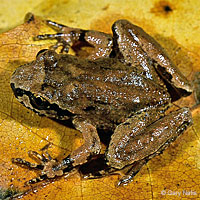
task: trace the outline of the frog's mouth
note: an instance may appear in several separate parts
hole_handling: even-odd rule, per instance
[[[24,90],[20,88],[16,88],[14,83],[12,83],[10,84],[15,96],[21,104],[22,104],[26,107],[32,110],[40,115],[46,116],[59,119],[60,120],[67,120],[74,115],[73,114],[67,110],[61,109],[58,105],[54,103],[50,103],[49,101],[44,98],[39,96],[35,96],[34,94],[29,91]]]

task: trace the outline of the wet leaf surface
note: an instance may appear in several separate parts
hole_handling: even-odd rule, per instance
[[[12,164],[11,159],[16,157],[20,157],[32,161],[26,153],[30,150],[38,151],[46,145],[51,143],[49,150],[52,156],[61,159],[83,142],[81,134],[77,131],[45,117],[41,117],[30,111],[17,102],[12,92],[9,84],[11,75],[18,66],[34,59],[38,51],[47,47],[54,43],[54,41],[33,41],[33,37],[39,34],[46,33],[52,33],[53,31],[45,25],[39,17],[35,18],[0,35],[0,150],[0,200],[12,194],[27,191],[27,195],[22,196],[23,199],[63,199],[61,200],[70,199],[85,199],[159,199],[200,199],[200,108],[196,107],[192,112],[194,121],[194,125],[190,128],[165,151],[160,155],[152,159],[136,176],[133,182],[126,186],[120,187],[116,187],[118,175],[109,176],[104,178],[87,180],[82,179],[77,172],[68,178],[63,177],[51,183],[46,183],[37,185],[32,188],[28,187],[24,187],[24,182],[36,176],[37,172]],[[78,27],[98,30],[109,32],[111,26],[114,21],[121,18],[125,18],[142,27],[159,41],[167,51],[175,63],[191,81],[195,72],[200,71],[200,39],[199,34],[200,30],[198,9],[200,2],[194,0],[186,1],[122,1],[77,1],[66,1],[62,0],[58,1],[49,0],[47,1],[38,1],[33,10],[36,14],[73,27]],[[181,106],[187,106],[192,107],[195,103],[193,94],[190,97],[184,98],[174,104]],[[28,6],[23,3],[25,9]],[[12,20],[8,16],[6,19]],[[24,9],[26,12],[30,10]]]

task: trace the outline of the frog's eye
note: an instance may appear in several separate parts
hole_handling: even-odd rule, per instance
[[[32,107],[38,110],[46,110],[50,108],[50,103],[46,100],[43,98],[39,96],[36,96],[32,93],[19,88],[15,88],[15,87],[14,83],[11,83],[11,87],[13,90],[14,94],[16,98],[23,97],[21,96],[25,95],[29,97],[30,105],[31,103]]]
[[[67,110],[63,110],[57,105],[53,103],[54,104],[50,104],[47,100],[40,96],[36,96],[33,94],[29,92],[26,92],[26,94],[28,94],[29,99],[34,111],[41,114],[40,111],[45,111],[46,113],[46,115],[51,116],[52,113],[55,118],[54,114],[55,116],[56,114],[57,119],[62,119],[64,115],[66,120],[68,117],[74,115]]]
[[[30,102],[33,107],[34,108],[40,110],[44,110],[49,109],[49,105],[50,106],[48,101],[43,98],[39,96],[34,96],[36,95],[32,94],[30,95],[29,96]]]

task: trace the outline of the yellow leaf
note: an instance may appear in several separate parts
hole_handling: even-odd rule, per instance
[[[41,184],[37,188],[24,187],[24,182],[36,176],[36,173],[28,169],[19,167],[11,162],[11,158],[20,157],[32,161],[26,153],[30,150],[37,151],[49,143],[51,143],[49,150],[52,156],[61,159],[83,142],[81,133],[44,117],[40,117],[17,102],[12,92],[9,84],[11,75],[18,66],[34,59],[39,50],[49,47],[55,41],[32,41],[35,35],[54,32],[44,24],[40,18],[35,18],[0,35],[0,153],[0,200],[6,194],[28,191],[27,195],[23,196],[23,199],[46,199],[50,200],[81,199],[141,199],[200,199],[200,109],[196,108],[193,112],[194,125],[179,138],[162,154],[149,161],[136,176],[133,182],[126,186],[116,187],[118,176],[114,175],[99,179],[85,180],[77,173],[67,178],[61,177],[53,183]],[[18,1],[1,1],[0,12],[5,14],[0,17],[2,23],[1,30],[6,30],[19,24],[24,14],[31,10],[38,15],[72,27],[79,27],[85,29],[93,29],[111,33],[111,24],[118,19],[127,19],[143,28],[147,32],[157,39],[167,51],[172,59],[184,74],[191,80],[194,73],[200,70],[200,38],[199,13],[200,1],[196,0],[170,1],[145,0],[141,1],[135,0],[109,0],[103,0],[99,1],[89,0],[80,1],[74,0]],[[175,103],[180,106],[191,106],[195,103],[192,95]],[[11,12],[9,8],[14,8],[17,17],[9,17]]]

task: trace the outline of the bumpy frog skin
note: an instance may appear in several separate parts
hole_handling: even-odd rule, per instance
[[[186,128],[192,124],[192,118],[189,108],[182,108],[165,115],[165,111],[170,107],[171,102],[192,93],[191,87],[187,80],[173,64],[161,46],[150,36],[139,27],[132,24],[126,20],[118,20],[112,25],[113,36],[102,32],[72,28],[50,21],[46,23],[56,29],[59,33],[55,34],[38,35],[36,39],[55,39],[59,41],[49,50],[43,50],[38,53],[35,61],[21,66],[13,73],[11,80],[11,86],[16,97],[23,105],[41,115],[62,120],[70,120],[76,129],[83,133],[85,143],[73,152],[66,158],[59,162],[48,156],[48,159],[35,152],[30,153],[41,160],[40,164],[33,164],[19,158],[13,159],[13,162],[18,163],[42,170],[42,175],[29,181],[31,184],[49,178],[54,178],[70,172],[75,168],[79,168],[101,153],[101,144],[98,132],[106,134],[112,133],[107,149],[103,157],[106,163],[107,169],[101,175],[108,174],[112,171],[128,167],[128,173],[118,182],[124,184],[129,182],[147,161],[167,148]],[[66,54],[70,46],[74,50],[75,55]],[[56,53],[55,49],[62,45],[61,53]]]

